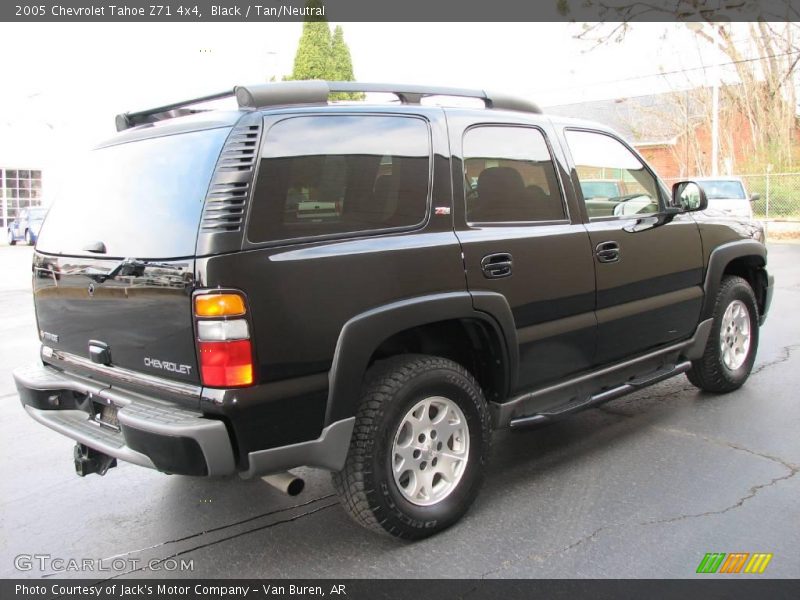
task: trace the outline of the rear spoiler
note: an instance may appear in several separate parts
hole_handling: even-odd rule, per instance
[[[363,83],[347,81],[333,82],[318,80],[267,83],[248,86],[237,86],[231,90],[136,112],[122,113],[116,116],[116,130],[121,131],[140,125],[197,113],[203,110],[188,108],[194,105],[235,96],[240,109],[258,109],[273,106],[326,103],[330,94],[343,92],[358,93],[393,93],[403,104],[419,104],[424,97],[437,96],[448,96],[473,98],[482,100],[486,108],[512,110],[537,114],[542,112],[536,104],[526,99],[474,89],[376,83]]]

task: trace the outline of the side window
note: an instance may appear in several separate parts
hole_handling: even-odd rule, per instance
[[[427,215],[430,162],[430,140],[427,124],[419,118],[387,116],[310,116],[289,118],[277,123],[268,130],[262,150],[260,166],[248,228],[248,240],[255,242],[288,240],[296,238],[421,225]]]
[[[551,156],[543,134],[537,129],[532,128],[501,126],[480,126],[468,130],[464,136],[463,145],[467,218],[468,222],[529,222],[562,220],[566,218],[565,208]]]
[[[656,180],[633,153],[619,141],[607,135],[586,131],[566,130],[566,138],[576,167],[582,193],[590,219],[613,217],[627,217],[633,215],[659,212],[658,187]]]

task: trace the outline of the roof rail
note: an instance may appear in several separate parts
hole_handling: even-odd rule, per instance
[[[235,96],[235,90],[227,91],[170,104],[141,111],[118,114],[115,119],[116,128],[118,132],[139,125],[196,113],[202,111],[186,108],[193,105]]]
[[[525,112],[542,113],[541,109],[534,103],[526,99],[498,93],[490,93],[485,90],[430,86],[377,83],[365,83],[345,81],[335,81],[309,80],[268,83],[245,86],[236,86],[235,91],[237,100],[241,108],[260,108],[280,105],[321,103],[326,102],[330,94],[342,92],[387,93],[394,94],[404,104],[419,104],[423,97],[438,96],[447,96],[473,98],[482,100],[487,108],[513,110]]]
[[[196,109],[187,108],[193,105],[235,96],[240,108],[258,109],[273,106],[326,103],[330,94],[343,92],[382,93],[394,94],[403,104],[419,104],[424,97],[445,96],[472,98],[482,100],[486,108],[510,110],[533,113],[542,113],[541,109],[534,103],[526,99],[498,93],[490,93],[484,90],[445,87],[340,81],[306,80],[266,83],[236,87],[232,90],[196,98],[136,112],[122,113],[116,116],[116,129],[120,131],[139,125],[200,112]]]

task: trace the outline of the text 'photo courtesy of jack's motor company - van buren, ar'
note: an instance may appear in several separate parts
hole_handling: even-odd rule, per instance
[[[305,596],[347,596],[346,584],[331,584],[330,586],[289,584],[283,583],[279,585],[265,583],[258,585],[213,585],[203,584],[185,585],[163,584],[154,585],[144,584],[71,585],[67,584],[33,585],[18,584],[14,587],[17,596],[50,594],[54,597],[65,596],[79,596],[105,598],[112,596],[122,598],[158,596],[170,596],[193,594],[213,598],[225,598]]]

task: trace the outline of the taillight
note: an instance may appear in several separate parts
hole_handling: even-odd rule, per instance
[[[238,294],[222,293],[214,293],[195,296],[195,316],[202,317],[239,316],[246,313],[244,298]]]
[[[252,385],[254,381],[253,355],[248,322],[246,318],[246,304],[244,298],[238,294],[224,293],[211,293],[195,296],[194,305],[201,379],[204,385],[212,387],[239,387]]]

